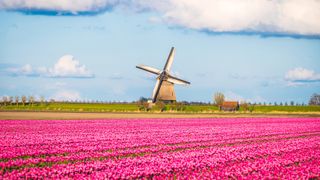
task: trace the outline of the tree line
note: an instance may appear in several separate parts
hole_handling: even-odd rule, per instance
[[[3,106],[10,105],[17,105],[17,106],[21,105],[25,106],[26,105],[32,105],[32,106],[36,103],[44,103],[45,101],[44,97],[40,97],[40,100],[38,101],[37,102],[34,96],[27,96],[29,97],[22,95],[24,96],[3,96],[1,101],[1,105],[5,105]]]
[[[254,105],[275,106],[297,106],[314,105],[320,105],[320,94],[314,93],[310,98],[308,104],[302,103],[298,103],[293,101],[287,102],[273,102],[275,103],[268,102],[270,103],[262,102],[257,103],[247,102],[240,102],[240,104],[247,105]],[[218,92],[214,94],[213,99],[214,104],[220,106],[218,105],[222,105],[225,100],[225,96],[223,93],[219,92]]]
[[[56,101],[55,99],[51,99],[47,100],[43,95],[39,98],[35,98],[35,96],[27,96],[23,95],[21,96],[3,96],[0,100],[0,105],[4,106],[9,105],[17,105],[15,106],[23,105],[21,106],[29,105],[33,106],[35,104],[57,103],[86,103],[109,104],[124,104],[137,103],[141,107],[147,108],[148,104],[148,98],[141,97],[136,101],[127,102],[125,101],[109,101],[87,100],[80,100],[66,101],[68,100],[62,101]],[[302,103],[297,103],[293,101],[287,102],[275,102],[271,103],[263,102],[256,103],[248,102],[239,102],[244,106],[260,105],[267,106],[295,106],[316,105],[320,105],[320,94],[314,93],[310,98],[308,104]],[[175,104],[178,108],[183,105],[215,105],[219,106],[225,101],[225,97],[223,93],[218,92],[214,94],[212,102],[190,101],[185,101],[175,102]],[[159,108],[164,106],[158,101]]]

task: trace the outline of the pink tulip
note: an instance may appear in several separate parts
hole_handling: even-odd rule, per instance
[[[228,178],[237,179],[304,179],[320,177],[320,118],[221,118],[217,119],[140,119],[116,120],[0,120],[0,179],[35,179],[39,178],[62,179],[150,179],[224,179]]]

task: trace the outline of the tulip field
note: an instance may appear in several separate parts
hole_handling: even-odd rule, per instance
[[[230,179],[320,179],[320,118],[222,118],[200,119],[128,119],[64,120],[0,120],[0,179],[112,179]]]

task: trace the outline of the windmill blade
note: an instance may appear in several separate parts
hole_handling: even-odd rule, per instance
[[[163,70],[169,72],[171,68],[173,61],[175,53],[175,49],[176,48],[172,47],[168,57],[165,65]]]
[[[137,68],[148,72],[158,75],[160,75],[161,71],[155,68],[143,65],[139,65],[137,66],[135,67]]]
[[[175,84],[185,85],[189,85],[190,83],[190,82],[183,80],[173,76],[169,75],[167,81],[168,81]]]
[[[153,91],[152,98],[152,102],[155,103],[161,87],[163,80],[163,78],[159,77],[161,78],[158,78],[155,86]]]

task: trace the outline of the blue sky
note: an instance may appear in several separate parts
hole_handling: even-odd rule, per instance
[[[211,102],[214,92],[223,92],[229,100],[260,102],[290,102],[307,103],[312,93],[320,93],[320,25],[316,19],[320,19],[320,14],[315,10],[320,8],[319,1],[311,0],[307,3],[299,0],[283,1],[288,3],[273,4],[268,1],[254,1],[255,7],[244,2],[237,5],[238,1],[228,0],[229,4],[221,4],[220,0],[200,1],[167,0],[162,2],[141,0],[136,2],[103,0],[95,1],[83,1],[90,4],[81,4],[74,5],[57,1],[57,4],[43,3],[33,0],[27,5],[15,0],[10,1],[2,0],[0,6],[0,96],[31,95],[38,97],[73,100],[133,101],[142,96],[150,98],[155,82],[155,77],[134,67],[139,64],[162,68],[172,45],[176,48],[176,54],[172,69],[174,74],[191,82],[191,86],[175,86],[178,100]],[[275,4],[280,8],[273,13]]]

